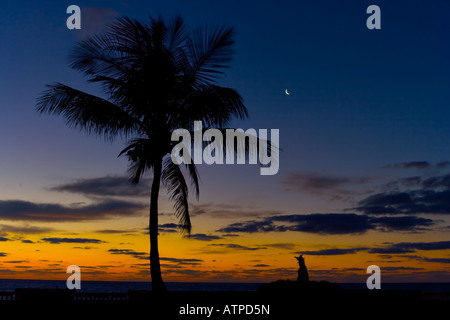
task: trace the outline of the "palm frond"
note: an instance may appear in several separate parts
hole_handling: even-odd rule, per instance
[[[212,29],[208,27],[199,28],[193,32],[191,37],[187,41],[186,48],[190,63],[190,69],[186,76],[194,87],[206,83],[214,83],[217,77],[222,73],[222,69],[228,67],[228,62],[232,60],[233,51],[231,47],[234,43],[234,32],[233,28],[227,27],[219,27]]]
[[[178,108],[173,116],[171,125],[175,128],[179,127],[188,128],[193,125],[193,121],[202,120],[205,127],[215,127],[220,128],[225,126],[233,117],[237,117],[241,119],[247,118],[248,114],[247,110],[242,100],[242,98],[236,90],[229,88],[222,87],[214,85],[208,85],[200,88],[190,93]]]
[[[132,57],[138,58],[145,54],[145,49],[149,49],[147,45],[151,43],[152,39],[151,33],[148,26],[142,23],[137,20],[126,17],[118,18],[117,21],[110,25],[108,29],[108,34],[112,35],[116,38],[119,45],[118,50]]]
[[[37,100],[37,111],[41,113],[47,113],[57,115],[62,115],[68,125],[81,130],[85,130],[89,134],[93,133],[98,135],[102,135],[107,139],[112,139],[119,134],[126,136],[137,129],[139,122],[118,106],[106,100],[69,87],[60,83],[56,83],[48,87]]]
[[[142,138],[138,138],[130,141],[127,147],[122,150],[119,154],[119,156],[126,155],[129,161],[129,165],[128,170],[130,182],[133,184],[138,184],[141,178],[146,172],[154,167],[156,161],[158,161],[158,153],[159,151],[154,142],[149,139]]]
[[[189,212],[188,197],[188,187],[185,180],[184,176],[179,166],[173,163],[170,157],[166,157],[163,164],[163,168],[161,178],[162,182],[165,186],[170,194],[169,199],[170,201],[174,201],[174,208],[176,217],[179,219],[179,224],[182,232],[191,233],[191,224]]]
[[[88,75],[99,75],[116,77],[126,73],[125,53],[121,51],[121,45],[117,36],[110,34],[101,34],[99,35],[95,35],[87,39],[77,43],[69,56],[70,66],[74,69],[79,70]]]
[[[178,47],[179,48],[182,47],[188,36],[183,18],[182,18],[179,14],[173,21],[169,22],[168,28],[169,32],[168,31],[167,46],[168,50],[172,52],[176,51]]]

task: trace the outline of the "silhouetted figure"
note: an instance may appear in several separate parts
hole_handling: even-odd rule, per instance
[[[309,281],[309,277],[306,265],[304,260],[303,255],[299,255],[299,257],[294,257],[298,260],[299,268],[298,273],[298,277],[297,281],[301,283],[305,283]]]

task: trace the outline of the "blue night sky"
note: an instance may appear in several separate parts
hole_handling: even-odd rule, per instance
[[[450,143],[450,53],[449,24],[450,2],[442,0],[424,1],[199,1],[2,1],[0,13],[0,201],[20,200],[35,203],[56,203],[68,206],[93,200],[78,194],[54,192],[51,188],[83,179],[126,175],[127,159],[116,157],[124,144],[120,140],[110,143],[67,127],[61,118],[38,114],[35,109],[36,99],[48,83],[59,82],[102,96],[100,88],[87,83],[81,74],[69,68],[68,55],[76,42],[103,30],[105,25],[122,15],[144,20],[159,13],[169,19],[181,13],[189,26],[195,27],[206,24],[234,26],[236,33],[235,56],[220,84],[237,89],[249,111],[249,119],[232,123],[236,128],[280,129],[280,170],[276,176],[260,176],[258,166],[200,165],[201,185],[200,201],[192,200],[194,211],[194,231],[218,236],[220,228],[236,223],[246,223],[253,219],[272,223],[274,216],[283,214],[350,213],[373,217],[365,205],[378,196],[427,189],[432,178],[441,182],[435,192],[450,190]],[[312,257],[310,269],[322,270],[337,264],[343,270],[352,265],[340,265],[338,255],[332,263],[320,259],[319,250],[355,246],[361,243],[368,247],[381,245],[384,241],[414,243],[420,241],[438,242],[448,240],[450,203],[443,201],[448,207],[434,211],[407,210],[398,215],[386,213],[380,216],[395,219],[404,216],[411,224],[364,232],[341,232],[339,238],[333,238],[336,231],[310,231],[250,234],[241,229],[244,244],[250,246],[259,241],[293,244],[286,260],[292,262],[292,252],[309,251]],[[417,267],[424,280],[450,278],[448,269],[450,244],[438,251],[424,251],[422,260],[404,257],[408,263],[425,263],[426,259],[443,259],[444,263]],[[381,7],[381,30],[368,30],[366,8],[373,3]],[[81,30],[68,30],[66,9],[71,3],[81,7]],[[367,250],[359,261],[356,253],[352,261],[362,268],[378,258],[389,264],[388,257],[370,256]],[[219,211],[227,206],[243,210],[242,218],[237,214],[224,218]],[[164,194],[161,199],[163,210],[172,210]],[[0,205],[0,215],[9,225],[8,214]],[[67,224],[56,230],[68,232],[76,229]],[[206,254],[201,248],[194,247],[188,252]],[[416,177],[415,185],[407,184],[405,179]],[[395,206],[396,203],[378,202],[379,206]],[[33,220],[14,222],[38,225]],[[301,247],[309,235],[308,246]],[[8,254],[14,255],[12,246]]]

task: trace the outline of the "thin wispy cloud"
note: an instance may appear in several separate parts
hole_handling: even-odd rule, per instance
[[[281,184],[287,187],[287,191],[292,191],[309,194],[317,196],[326,197],[332,200],[342,200],[352,196],[369,193],[370,189],[366,186],[370,179],[367,177],[350,177],[331,174],[319,173],[299,173],[291,172],[281,180]]]
[[[19,226],[8,225],[4,224],[0,224],[0,234],[12,233],[17,234],[38,234],[51,232],[56,230],[54,228],[46,227],[41,227],[33,226],[26,224]]]
[[[105,176],[103,177],[79,179],[69,183],[56,186],[50,188],[51,191],[75,193],[90,197],[148,197],[150,193],[150,187],[151,183],[148,179],[144,179],[138,184],[132,184],[127,177],[117,176]]]
[[[96,244],[102,243],[106,242],[99,239],[79,238],[64,238],[54,237],[50,237],[48,238],[42,238],[41,240],[52,244],[71,243],[92,243]]]
[[[192,234],[186,237],[187,239],[191,240],[208,241],[218,240],[223,238],[223,237],[216,235],[209,235],[202,233],[195,233],[197,234]]]
[[[207,246],[216,247],[223,247],[228,249],[241,250],[250,251],[263,250],[268,248],[262,246],[254,247],[247,246],[236,244],[226,244],[221,243],[217,244],[210,244]]]
[[[390,164],[384,166],[381,168],[388,169],[414,169],[418,170],[435,169],[443,169],[449,167],[450,167],[450,161],[442,161],[434,164],[428,161],[408,161],[410,162],[405,162]]]
[[[268,210],[252,207],[254,206],[249,206],[233,204],[218,204],[214,203],[194,204],[190,203],[190,212],[191,216],[197,216],[199,215],[210,216],[214,218],[225,218],[229,219],[250,217],[254,218],[281,214],[283,212],[276,210]]]

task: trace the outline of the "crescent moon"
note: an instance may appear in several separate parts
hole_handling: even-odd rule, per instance
[[[285,89],[285,93],[286,95],[290,95],[290,91],[289,93],[288,89]]]

